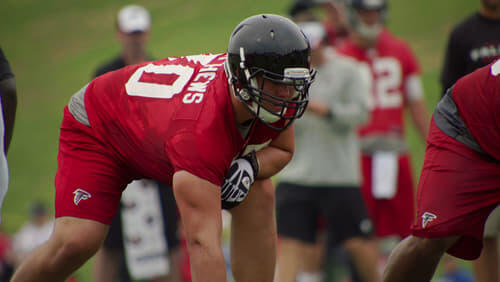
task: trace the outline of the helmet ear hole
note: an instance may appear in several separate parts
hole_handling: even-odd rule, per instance
[[[248,89],[244,89],[246,88],[242,89],[241,88],[239,95],[240,93],[240,95],[242,99],[243,100],[247,102],[248,100],[249,102],[251,98],[249,92],[248,94]]]

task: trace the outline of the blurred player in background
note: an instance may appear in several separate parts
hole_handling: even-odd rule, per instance
[[[17,106],[17,100],[16,83],[14,75],[11,70],[10,66],[1,48],[0,49],[0,102],[2,110],[0,114],[0,191],[0,222],[1,220],[1,210],[5,196],[8,190],[9,180],[9,173],[7,161],[7,154],[12,137]]]
[[[16,232],[13,237],[13,255],[16,266],[20,264],[30,252],[48,240],[52,232],[54,226],[54,222],[45,204],[38,201],[36,201],[31,204],[29,214],[29,221],[23,224],[20,230]]]
[[[292,158],[294,145],[293,121],[304,113],[308,100],[308,90],[315,73],[310,67],[310,48],[307,40],[296,24],[281,16],[267,14],[248,17],[236,27],[230,37],[227,54],[210,54],[181,57],[170,57],[158,61],[130,66],[108,73],[93,80],[74,95],[65,111],[61,129],[56,182],[56,223],[52,237],[25,260],[15,273],[12,281],[62,281],[92,256],[99,248],[106,235],[109,223],[118,209],[121,194],[126,185],[134,179],[148,178],[172,185],[187,243],[190,259],[193,282],[226,282],[226,268],[221,245],[222,225],[221,208],[230,209],[232,215],[231,232],[231,267],[236,281],[269,282],[273,281],[276,255],[276,232],[274,188],[271,177],[280,171]]]
[[[455,26],[449,37],[443,66],[440,80],[443,88],[443,96],[447,89],[453,85],[459,78],[477,69],[490,63],[500,56],[500,0],[480,0],[480,10],[468,17]]]
[[[120,54],[114,59],[99,66],[95,74],[96,77],[105,73],[130,65],[137,64],[152,60],[154,59],[147,54],[147,48],[150,37],[151,19],[149,12],[144,7],[136,5],[127,5],[118,12],[116,20],[116,38],[120,44],[121,50]]]
[[[425,158],[418,187],[417,216],[412,228],[412,235],[400,242],[391,255],[384,273],[384,281],[430,281],[441,258],[445,252],[459,258],[471,260],[478,258],[482,252],[485,223],[492,211],[500,206],[500,114],[498,110],[500,103],[500,61],[487,65],[460,79],[448,90],[435,109],[428,137]]]
[[[388,3],[384,0],[352,0],[347,7],[351,26],[350,36],[338,48],[338,52],[352,57],[369,68],[373,79],[373,86],[371,100],[371,117],[369,122],[360,129],[363,180],[362,193],[369,213],[374,223],[377,237],[395,242],[409,235],[410,227],[414,217],[414,186],[410,164],[410,158],[405,138],[404,110],[407,108],[420,136],[426,138],[429,120],[423,97],[423,90],[417,61],[406,43],[392,35],[384,25],[388,11]],[[388,246],[383,252],[391,251]]]
[[[99,76],[126,66],[153,60],[147,53],[147,46],[150,37],[151,19],[149,12],[143,6],[133,5],[127,5],[118,12],[116,20],[116,36],[121,46],[121,53],[114,59],[98,67],[94,77]],[[160,215],[160,221],[151,222],[150,225],[162,225],[166,231],[158,234],[158,238],[162,236],[167,244],[168,250],[164,249],[168,254],[167,258],[163,256],[151,256],[150,260],[141,259],[142,263],[136,267],[148,268],[151,276],[155,271],[157,281],[180,281],[179,264],[179,259],[180,252],[177,228],[177,214],[175,200],[171,189],[158,183],[150,183],[149,187],[157,192],[151,192],[157,194],[161,202],[161,206],[149,205],[158,208],[149,212]],[[125,240],[123,233],[122,216],[123,205],[120,205],[120,210],[112,220],[108,233],[101,248],[94,257],[93,268],[93,282],[126,281],[131,281],[127,264],[133,264],[135,260],[129,255],[126,262],[124,244],[132,244],[130,240]],[[158,270],[154,271],[146,266],[155,265],[164,261],[169,264],[168,269],[157,266]],[[151,236],[142,239],[142,244],[147,244],[155,241],[150,239],[156,236]],[[149,193],[135,193],[136,198]],[[136,206],[143,201],[137,201],[135,209],[140,211],[141,207]],[[129,207],[127,215],[133,211]]]
[[[500,57],[500,0],[481,0],[479,11],[465,19],[454,28],[449,38],[443,67],[441,75],[441,82],[443,89],[443,94],[461,77],[473,71],[478,68],[488,64]],[[500,209],[499,209],[491,215],[486,226],[483,251],[481,256],[473,262],[475,275],[478,282],[494,281],[498,281],[499,277],[498,239],[500,232]]]
[[[327,46],[325,29],[320,22],[303,22],[298,23],[311,44],[311,64],[319,71],[310,91],[311,96],[305,116],[296,122],[295,135],[296,140],[294,157],[290,163],[280,174],[280,182],[276,191],[278,233],[280,237],[277,274],[276,282],[322,282],[322,262],[317,256],[315,244],[319,232],[317,222],[320,216],[326,219],[327,245],[342,245],[352,257],[358,270],[364,281],[379,281],[380,277],[377,271],[378,249],[372,239],[372,224],[366,212],[360,190],[361,175],[360,170],[360,153],[357,132],[358,126],[368,119],[368,101],[370,93],[368,73],[362,73],[356,62],[350,58],[338,54]],[[325,246],[321,244],[320,248],[324,250]]]
[[[342,0],[294,0],[289,9],[289,16],[296,22],[316,21],[319,17],[324,26],[326,33],[326,41],[331,46],[335,46],[341,43],[348,35],[349,26],[347,16],[344,9]]]

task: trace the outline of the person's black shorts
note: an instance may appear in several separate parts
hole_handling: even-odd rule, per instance
[[[179,246],[178,223],[178,216],[177,207],[172,188],[166,185],[159,184],[162,211],[164,222],[164,233],[166,237],[168,249],[173,250]],[[103,243],[103,247],[112,250],[124,250],[122,227],[121,212],[118,211],[111,222],[109,231]]]
[[[373,226],[365,208],[359,187],[341,187],[337,186],[333,187],[307,186],[297,185],[284,182],[280,182],[276,189],[277,223],[279,237],[280,236],[292,238],[309,243],[315,243],[318,231],[322,228],[319,223],[320,218],[325,218],[327,235],[329,244],[339,244],[348,239],[355,237],[371,237],[373,233]]]

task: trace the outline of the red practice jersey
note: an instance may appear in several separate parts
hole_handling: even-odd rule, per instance
[[[364,63],[369,67],[373,77],[372,108],[370,121],[360,129],[360,133],[361,137],[375,135],[382,137],[387,136],[392,136],[403,137],[404,131],[404,125],[403,110],[408,98],[407,87],[406,83],[409,76],[419,74],[419,67],[417,62],[409,47],[403,42],[392,35],[386,29],[380,34],[375,47],[370,49],[364,49],[355,45],[351,39],[346,39],[338,48],[339,52],[354,58],[360,62]]]
[[[456,236],[462,236],[447,252],[462,259],[476,259],[481,254],[484,227],[489,214],[500,204],[500,114],[498,110],[500,106],[500,60],[465,76],[457,81],[450,91],[454,104],[447,103],[448,93],[437,106],[427,139],[426,153],[418,188],[417,201],[417,216],[412,228],[412,232],[415,236],[430,238]],[[474,142],[462,137],[469,136],[468,131],[472,135]],[[480,148],[475,150],[476,141]]]
[[[207,54],[194,56],[165,58],[161,60],[126,67],[98,77],[89,84],[85,93],[85,105],[90,125],[96,137],[108,147],[116,157],[140,178],[151,178],[166,183],[171,183],[174,171],[185,170],[216,185],[220,185],[232,160],[243,153],[248,146],[267,144],[280,133],[256,121],[248,137],[246,141],[236,127],[227,78],[223,67],[227,54]]]
[[[452,90],[452,97],[457,106],[459,114],[476,141],[487,154],[500,161],[500,63],[500,59],[488,66],[481,68],[457,81]]]

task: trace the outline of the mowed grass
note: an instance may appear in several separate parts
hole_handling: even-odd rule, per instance
[[[53,207],[54,191],[53,179],[57,168],[57,151],[59,127],[63,109],[72,94],[89,81],[97,65],[115,55],[120,50],[114,36],[114,19],[119,7],[133,2],[113,0],[101,1],[94,0],[78,1],[49,0],[45,1],[25,0],[1,0],[0,5],[0,43],[16,75],[19,99],[17,119],[11,149],[8,156],[11,170],[11,185],[2,211],[4,231],[15,232],[27,218],[28,205],[35,199],[41,199]],[[231,31],[244,17],[259,13],[269,13],[286,14],[290,1],[246,0],[242,1],[228,0],[150,0],[135,2],[151,10],[153,21],[150,50],[155,58],[211,52],[224,52]],[[391,0],[390,5],[388,25],[394,33],[409,42],[421,64],[426,101],[431,111],[437,102],[441,92],[438,79],[447,37],[453,25],[477,9],[479,1],[463,0],[427,0],[415,1]],[[416,178],[422,162],[423,143],[409,126],[408,137],[413,157]],[[91,281],[88,264],[76,274],[83,281]]]

